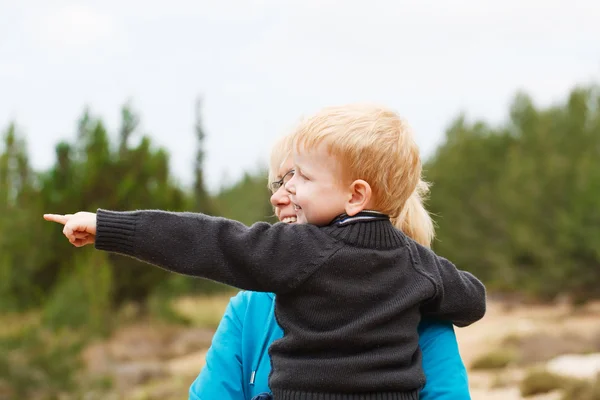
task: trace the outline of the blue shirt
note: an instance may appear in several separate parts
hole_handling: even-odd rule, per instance
[[[206,362],[200,374],[192,384],[189,391],[189,400],[250,400],[259,393],[270,392],[268,381],[271,366],[268,348],[273,341],[282,337],[283,333],[276,321],[274,314],[275,298],[273,294],[247,291],[242,291],[232,298],[213,338],[212,344],[206,355]],[[450,323],[428,320],[423,320],[418,327],[419,342],[422,352],[423,368],[427,381],[420,394],[421,400],[470,400],[466,370],[459,353],[458,347],[453,327]]]

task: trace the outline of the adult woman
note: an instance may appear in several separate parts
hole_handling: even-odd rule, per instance
[[[268,379],[271,367],[268,349],[272,342],[282,337],[282,332],[275,319],[274,312],[274,295],[270,293],[242,292],[233,297],[214,336],[212,345],[207,354],[205,367],[190,388],[190,400],[205,400],[217,398],[221,400],[245,399],[250,400],[269,390]],[[470,399],[465,368],[460,357],[452,325],[436,321],[423,320],[419,327],[419,342],[422,352],[422,361],[427,383],[421,392],[421,399]],[[291,145],[289,137],[278,142],[272,152],[270,171],[271,202],[280,221],[287,223],[296,223],[296,214],[283,184],[292,176],[290,153]],[[421,203],[421,194],[428,188],[423,183],[407,203],[395,224],[420,244],[429,245],[433,237],[433,226],[430,218]]]

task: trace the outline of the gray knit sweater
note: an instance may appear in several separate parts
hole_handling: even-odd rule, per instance
[[[98,209],[96,248],[127,255],[178,273],[211,279],[242,289],[277,293],[275,315],[284,333],[283,338],[273,343],[269,351],[273,367],[269,382],[275,399],[340,399],[416,399],[425,381],[421,366],[417,329],[422,313],[430,317],[451,321],[458,326],[466,326],[482,318],[486,308],[485,288],[481,282],[468,272],[460,271],[450,262],[408,238],[387,219],[366,220],[326,226],[257,223],[248,227],[236,221],[194,213],[175,213],[159,211],[117,212]]]

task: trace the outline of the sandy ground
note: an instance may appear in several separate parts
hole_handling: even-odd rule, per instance
[[[462,358],[468,368],[477,357],[501,346],[502,340],[510,336],[523,336],[540,334],[565,335],[569,334],[586,335],[597,335],[600,331],[600,303],[590,304],[583,309],[576,311],[565,305],[539,306],[519,306],[508,309],[504,304],[491,302],[484,319],[470,327],[464,328],[456,328],[456,333]],[[473,400],[518,400],[523,399],[516,385],[499,388],[492,388],[498,372],[480,372],[469,370],[469,381]],[[526,397],[530,400],[551,400],[560,398],[560,393],[550,393],[542,396]],[[516,381],[525,374],[523,370],[516,368],[503,372],[503,375],[512,375]]]
[[[123,399],[186,399],[188,387],[203,366],[206,349],[210,342],[212,331],[207,329],[161,330],[153,326],[122,329],[109,342],[87,349],[86,354],[89,364],[100,370],[103,365],[117,374],[117,388]],[[490,302],[485,319],[468,328],[456,328],[461,355],[468,369],[478,356],[502,347],[501,342],[507,337],[547,334],[565,334],[569,332],[596,334],[600,339],[600,302],[575,312],[567,306],[518,306],[511,309],[497,302]],[[526,371],[512,366],[500,372],[468,371],[472,400],[518,400],[522,399],[517,385]],[[560,400],[560,393],[550,393],[545,395],[528,397],[529,400]],[[115,367],[115,359],[122,363]],[[503,385],[498,385],[499,378],[503,381]],[[156,353],[157,349],[161,350],[160,354]]]

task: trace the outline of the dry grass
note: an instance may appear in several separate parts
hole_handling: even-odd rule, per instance
[[[589,354],[600,350],[597,342],[599,334],[591,337],[578,335],[568,332],[551,334],[544,332],[538,332],[531,334],[522,336],[512,335],[507,336],[501,343],[501,348],[513,348],[518,355],[518,363],[522,365],[529,365],[548,361],[560,355],[567,354]]]
[[[500,369],[504,368],[517,361],[517,355],[514,350],[505,348],[491,351],[482,355],[474,360],[471,365],[471,370],[491,370]]]
[[[533,369],[526,374],[519,386],[521,394],[524,397],[547,393],[558,390],[562,390],[574,382],[572,379],[566,378],[552,373],[542,369]]]
[[[600,374],[595,381],[582,381],[574,382],[567,386],[563,394],[562,400],[571,400],[575,399],[580,400],[600,400]]]
[[[0,314],[0,338],[4,338],[14,336],[32,327],[39,325],[41,318],[41,312],[28,312],[26,313],[14,313]]]
[[[232,296],[235,296],[236,292],[223,293],[225,294],[205,296],[184,297],[174,300],[172,306],[175,311],[191,321],[193,326],[212,329],[216,329]]]

